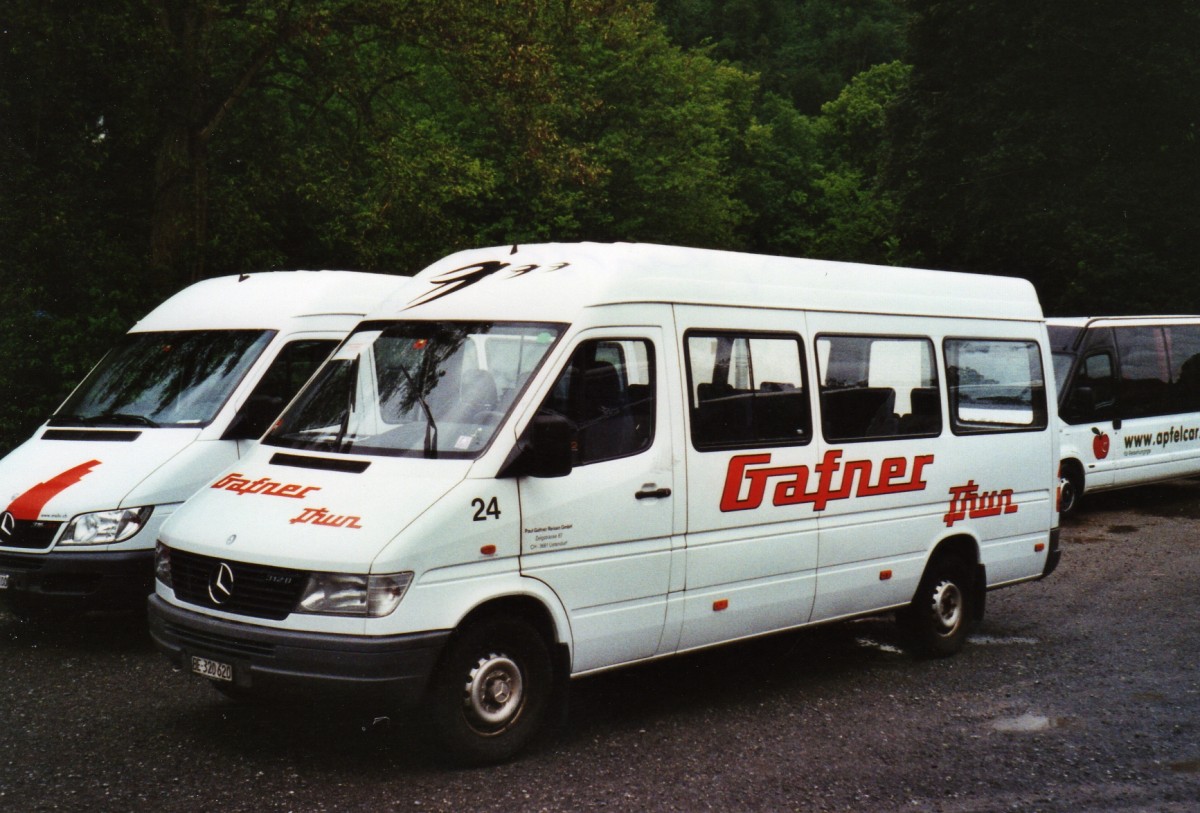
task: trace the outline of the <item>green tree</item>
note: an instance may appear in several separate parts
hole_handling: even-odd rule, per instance
[[[1200,69],[1193,53],[1200,38],[1200,8],[1189,0],[1166,0],[1150,9],[1109,0],[1092,3],[1087,8],[1032,2],[960,4],[913,0],[914,19],[909,56],[913,69],[910,90],[894,116],[895,157],[890,183],[898,192],[902,245],[915,258],[932,265],[1029,277],[1036,283],[1048,312],[1129,312],[1195,310],[1197,299],[1186,283],[1194,266],[1192,249],[1200,223],[1200,152],[1197,148],[1197,119],[1200,109]]]
[[[25,434],[123,331],[158,301],[198,276],[282,267],[348,267],[411,273],[438,256],[468,245],[551,239],[634,239],[722,246],[736,240],[743,211],[732,172],[757,88],[752,75],[669,41],[650,4],[641,0],[540,0],[483,4],[470,0],[181,0],[117,0],[102,4],[13,0],[0,42],[0,235],[6,248],[0,267],[10,311],[0,319],[0,370],[22,371],[18,401],[0,408],[0,446]]]

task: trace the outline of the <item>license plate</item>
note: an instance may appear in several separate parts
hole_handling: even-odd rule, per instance
[[[210,679],[225,681],[233,681],[233,670],[232,665],[215,661],[205,658],[193,656],[191,660],[192,671],[197,674]]]
[[[0,589],[7,589],[9,586],[10,574],[6,573],[0,573]]]

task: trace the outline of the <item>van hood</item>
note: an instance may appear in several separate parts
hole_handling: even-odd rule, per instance
[[[165,524],[159,537],[170,547],[213,557],[306,570],[367,573],[378,554],[406,527],[465,477],[473,461],[402,458],[374,458],[367,460],[292,454],[261,445],[250,455],[189,498]]]
[[[0,510],[5,510],[18,520],[64,521],[80,513],[131,506],[124,502],[134,489],[156,470],[197,439],[200,429],[95,430],[44,428],[0,461]]]

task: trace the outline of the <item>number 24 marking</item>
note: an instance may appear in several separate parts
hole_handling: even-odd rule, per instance
[[[485,521],[491,518],[499,519],[501,515],[497,497],[492,497],[487,503],[481,498],[477,498],[473,499],[471,504],[475,511],[473,520],[477,522],[481,521]]]

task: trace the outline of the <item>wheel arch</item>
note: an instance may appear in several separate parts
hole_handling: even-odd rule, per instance
[[[504,617],[521,619],[532,626],[544,639],[551,654],[555,670],[563,676],[569,675],[571,659],[569,627],[561,626],[566,623],[565,618],[560,622],[556,617],[554,610],[539,597],[528,594],[512,594],[487,599],[474,607],[463,616],[455,627],[456,632],[486,618]]]

